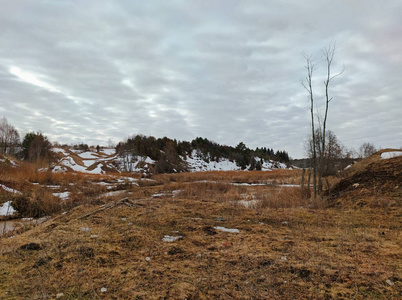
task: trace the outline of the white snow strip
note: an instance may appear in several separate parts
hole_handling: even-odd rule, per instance
[[[11,202],[12,201],[6,201],[8,202],[2,203],[4,204],[0,206],[0,216],[10,216],[12,215],[17,211],[12,207]]]
[[[182,236],[173,236],[165,235],[162,239],[162,241],[167,242],[174,242],[183,238]]]
[[[394,158],[395,157],[402,156],[402,151],[393,151],[391,152],[385,152],[381,154],[381,158],[384,159]]]
[[[226,232],[235,233],[239,233],[241,232],[237,229],[229,229],[224,227],[218,226],[217,227],[213,227],[217,230],[223,231]]]
[[[138,179],[130,177],[119,177],[117,180],[118,183],[123,183],[127,181],[131,182],[135,182],[139,180]]]
[[[4,190],[8,192],[13,193],[20,195],[22,195],[22,193],[14,189],[8,187],[4,185],[0,184],[0,187]]]
[[[42,185],[42,187],[46,188],[55,189],[59,189],[60,187],[60,185]]]

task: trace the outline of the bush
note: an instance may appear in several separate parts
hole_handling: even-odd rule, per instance
[[[38,190],[33,192],[31,196],[23,195],[18,195],[13,198],[12,205],[18,213],[20,217],[26,217],[37,218],[42,217],[47,215],[51,215],[55,213],[60,212],[61,208],[59,199],[53,196],[50,192],[42,190]]]

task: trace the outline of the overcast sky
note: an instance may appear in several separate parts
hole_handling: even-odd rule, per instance
[[[294,158],[304,157],[304,142],[310,130],[309,98],[301,83],[306,74],[303,52],[313,55],[317,69],[314,75],[316,101],[320,104],[317,113],[323,108],[323,79],[325,68],[320,49],[336,41],[336,50],[333,68],[334,75],[345,66],[345,73],[333,80],[329,93],[333,98],[330,107],[328,126],[346,147],[357,149],[364,141],[372,142],[378,147],[402,147],[402,1],[330,1],[308,0],[249,1],[223,0],[144,1],[2,0],[0,14],[0,114],[23,133],[28,131],[41,131],[53,141],[69,143],[107,144],[108,139],[117,142],[133,134],[143,134],[189,141],[198,136],[205,137],[219,143],[234,146],[242,141],[250,148],[263,146],[286,151]]]

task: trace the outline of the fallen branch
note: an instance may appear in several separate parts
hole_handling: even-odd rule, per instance
[[[108,203],[103,206],[100,208],[92,212],[88,213],[78,219],[80,220],[88,218],[88,217],[103,211],[111,209],[121,205],[125,205],[129,207],[142,207],[146,205],[143,203],[139,203],[139,201],[145,201],[149,199],[141,199],[133,201],[126,197],[114,202]]]

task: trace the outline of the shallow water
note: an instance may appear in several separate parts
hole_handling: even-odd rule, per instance
[[[11,233],[16,230],[27,225],[33,225],[35,226],[40,224],[46,221],[47,219],[45,216],[44,218],[34,219],[26,219],[28,218],[20,219],[7,220],[0,221],[0,237],[8,233]]]

